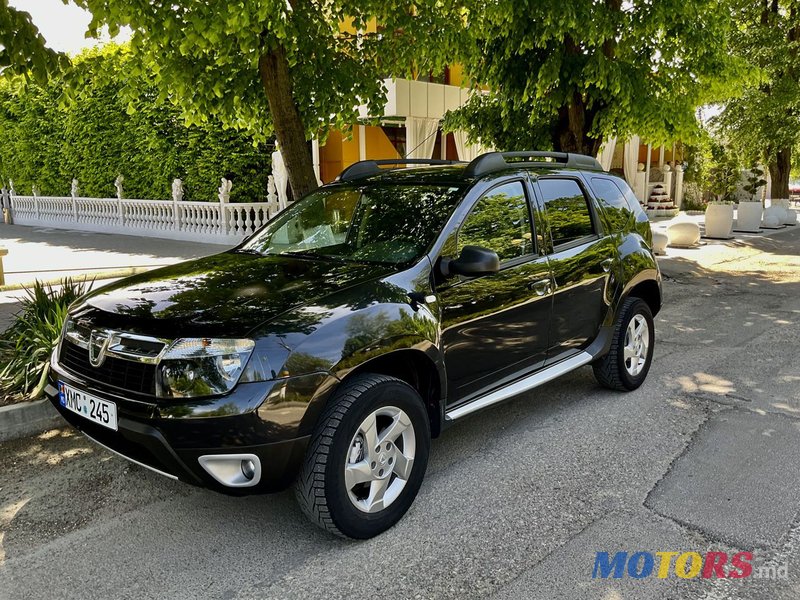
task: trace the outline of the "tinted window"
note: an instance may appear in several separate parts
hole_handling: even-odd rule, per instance
[[[300,255],[304,257],[362,262],[403,263],[420,257],[435,239],[462,196],[460,188],[423,185],[390,185],[383,185],[322,188],[294,203],[270,222],[243,246],[243,250],[265,254]]]
[[[480,246],[496,251],[502,262],[532,253],[533,248],[530,215],[527,200],[521,182],[512,182],[493,189],[477,202],[461,228],[458,235],[459,251],[466,245]]]
[[[631,211],[637,215],[644,212],[641,204],[628,184],[623,181],[616,181],[615,184],[622,192]]]
[[[593,234],[594,230],[587,200],[577,182],[573,180],[561,179],[539,179],[539,185],[547,211],[554,247],[575,241]]]
[[[600,201],[610,224],[614,230],[619,230],[625,227],[630,221],[632,214],[630,206],[624,195],[614,181],[604,178],[591,178],[591,187],[595,195]]]

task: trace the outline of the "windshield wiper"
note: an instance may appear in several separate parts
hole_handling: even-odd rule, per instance
[[[318,254],[310,252],[298,251],[286,251],[279,254],[281,256],[287,256],[297,258],[321,261],[329,260],[335,262],[348,262],[345,258],[338,256],[326,254]]]
[[[301,251],[286,251],[278,253],[281,256],[287,256],[301,258],[313,259],[315,260],[320,258],[319,255],[313,253]]]
[[[232,252],[238,253],[249,254],[251,254],[261,256],[265,256],[263,255],[265,254],[257,250],[250,248],[240,248],[242,249],[237,249]]]

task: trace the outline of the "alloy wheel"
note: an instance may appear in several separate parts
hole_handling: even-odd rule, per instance
[[[644,316],[640,314],[635,314],[629,323],[626,332],[623,351],[625,369],[632,376],[638,376],[646,364],[650,343],[650,333],[648,323]]]
[[[413,469],[416,446],[416,435],[411,420],[403,410],[392,406],[385,406],[374,411],[367,416],[358,428],[349,446],[344,469],[344,480],[348,495],[353,505],[362,512],[376,513],[391,505],[398,497],[406,485]]]

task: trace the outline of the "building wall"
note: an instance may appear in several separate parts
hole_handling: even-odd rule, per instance
[[[361,128],[354,125],[349,137],[338,131],[331,131],[325,145],[320,147],[320,176],[324,184],[330,182],[345,168],[360,160],[360,142]],[[380,127],[372,126],[365,126],[365,159],[390,159],[399,158],[399,155],[390,141]]]

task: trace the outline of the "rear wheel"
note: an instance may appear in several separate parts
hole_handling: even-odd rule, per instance
[[[423,401],[415,390],[400,380],[382,375],[361,375],[348,382],[337,392],[317,425],[296,488],[298,503],[309,518],[323,528],[338,535],[356,538],[373,537],[394,525],[407,511],[419,490],[426,469],[430,446],[430,427]]]
[[[639,387],[644,381],[651,365],[655,339],[652,313],[647,303],[640,298],[630,297],[623,302],[615,328],[611,348],[607,355],[593,363],[594,374],[598,382],[605,387],[621,391],[630,391]]]

